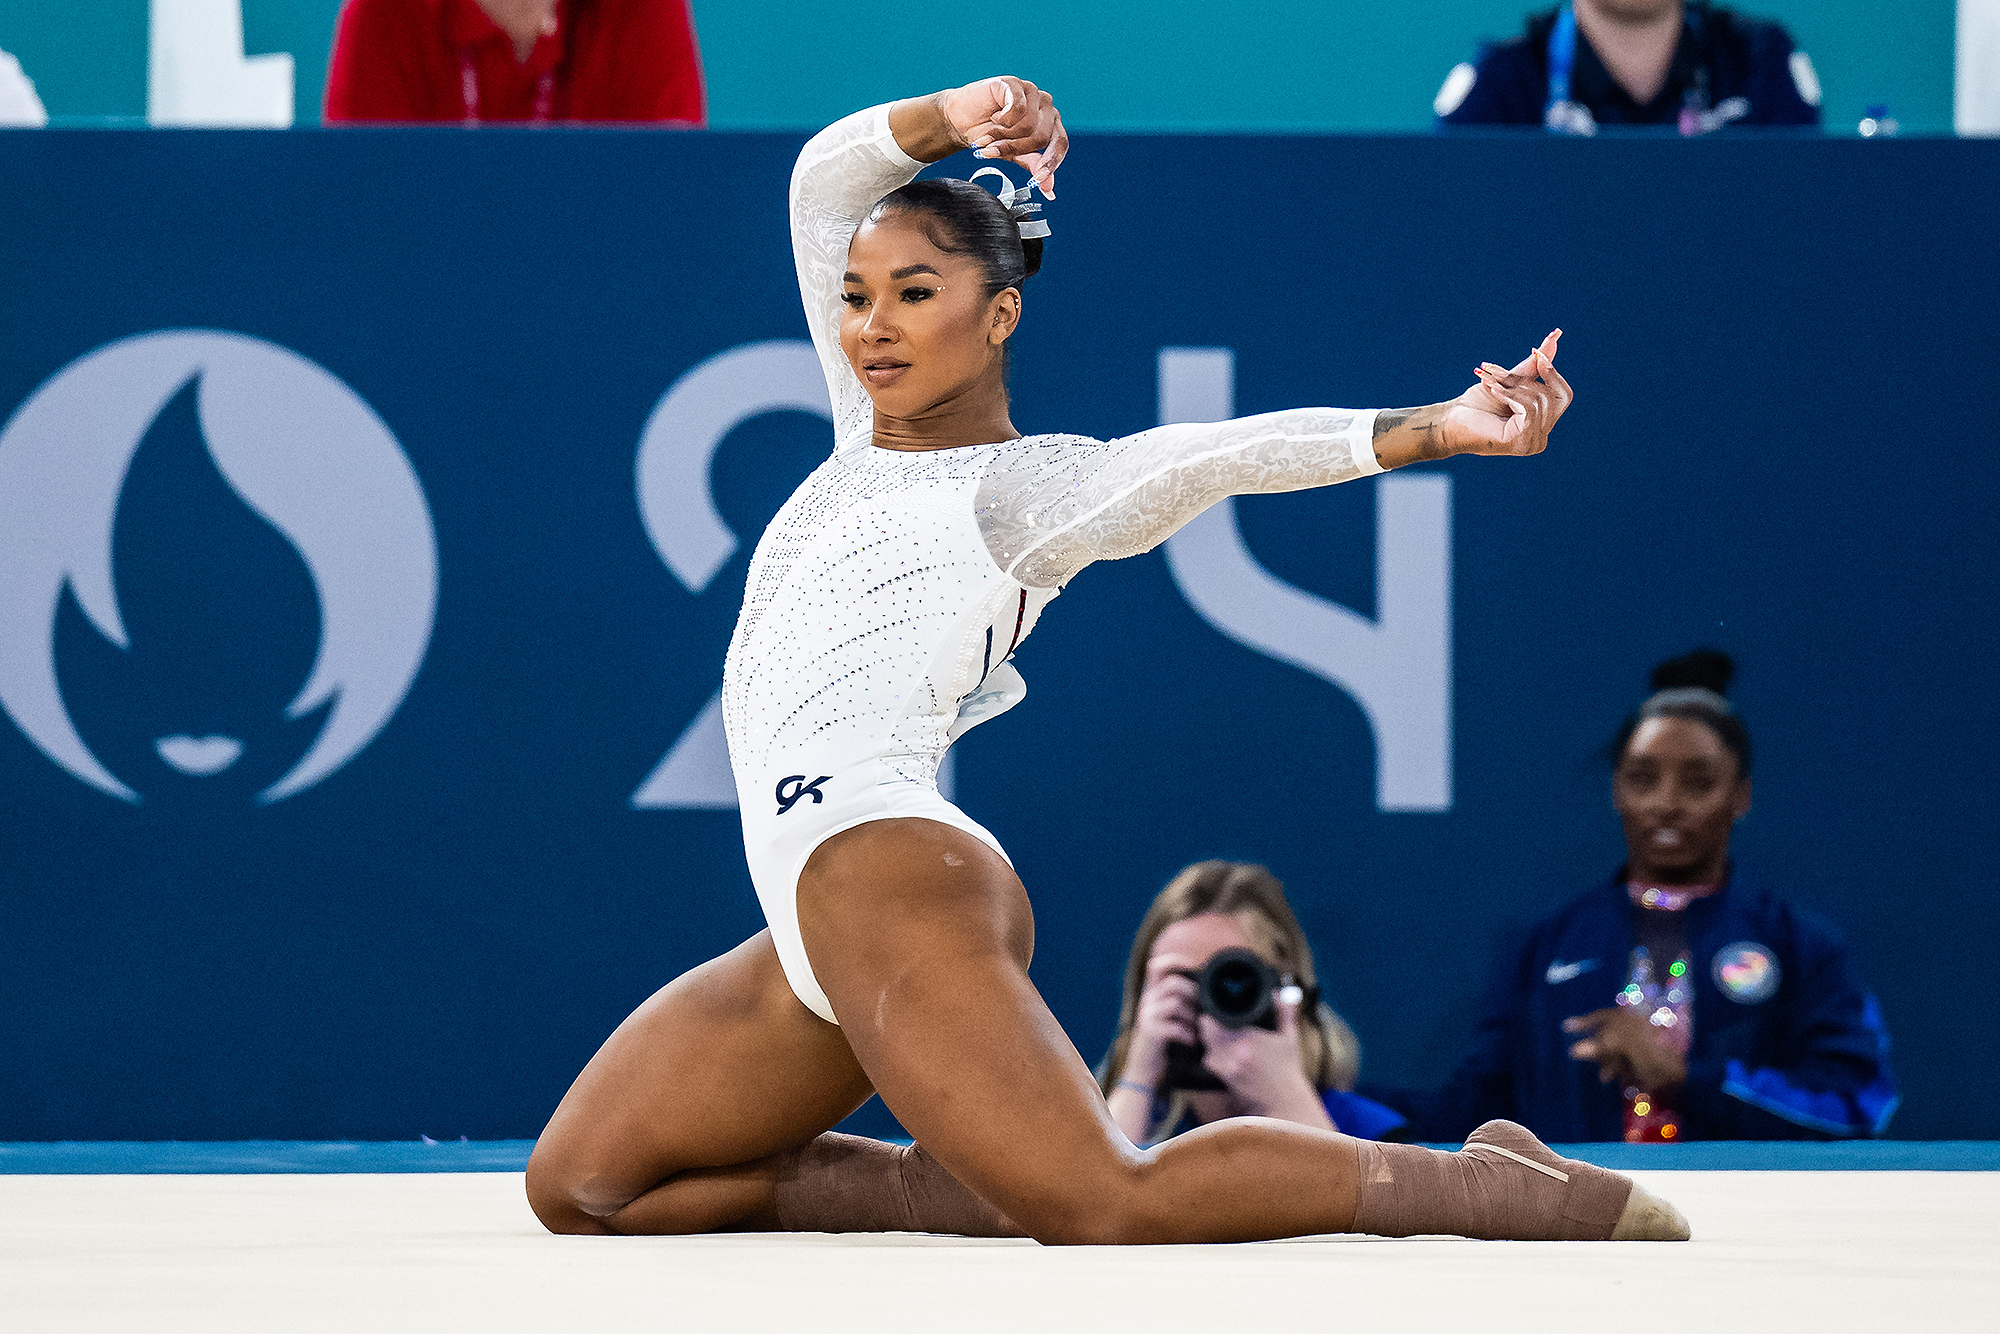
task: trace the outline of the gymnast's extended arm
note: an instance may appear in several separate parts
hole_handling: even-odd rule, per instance
[[[978,506],[988,546],[1012,576],[1033,587],[1057,587],[1093,561],[1121,558],[1152,549],[1204,510],[1229,495],[1291,491],[1334,484],[1409,464],[1465,453],[1527,455],[1545,449],[1549,432],[1574,395],[1553,364],[1559,330],[1511,371],[1488,362],[1477,369],[1478,382],[1457,399],[1424,407],[1377,411],[1297,409],[1215,423],[1168,425],[1108,443],[1076,467],[1051,474],[1027,462],[1019,472],[1000,471],[983,483]]]

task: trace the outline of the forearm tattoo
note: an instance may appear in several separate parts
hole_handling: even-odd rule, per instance
[[[1426,407],[1382,410],[1376,416],[1373,427],[1373,440],[1377,445],[1378,460],[1381,452],[1379,446],[1385,437],[1399,430],[1405,430],[1413,435],[1418,461],[1429,461],[1448,457],[1452,452],[1444,443],[1440,430],[1442,413],[1438,404]]]
[[[1418,409],[1413,408],[1383,410],[1378,413],[1373,423],[1373,438],[1379,440],[1388,432],[1402,425],[1415,415]]]

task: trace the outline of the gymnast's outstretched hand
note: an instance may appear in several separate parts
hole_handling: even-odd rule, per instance
[[[936,161],[969,147],[980,157],[1016,163],[1027,169],[1033,183],[1048,198],[1054,199],[1054,176],[1068,150],[1068,137],[1052,96],[1029,81],[1013,76],[995,76],[898,104],[891,111],[891,126],[902,149],[921,161]]]
[[[1555,423],[1573,400],[1573,390],[1553,365],[1561,330],[1551,332],[1526,360],[1508,371],[1488,361],[1477,368],[1478,382],[1450,406],[1445,418],[1447,442],[1461,444],[1463,453],[1530,455],[1543,451]]]
[[[1561,330],[1555,330],[1517,366],[1508,370],[1488,361],[1475,370],[1476,383],[1455,400],[1420,408],[1389,410],[1377,415],[1374,444],[1377,460],[1385,469],[1460,454],[1533,455],[1546,448],[1551,430],[1573,400],[1573,389],[1553,365]]]

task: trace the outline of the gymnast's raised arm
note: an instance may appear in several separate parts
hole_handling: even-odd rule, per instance
[[[1558,329],[1511,371],[1485,362],[1471,388],[1454,400],[1417,408],[1369,411],[1316,408],[1288,410],[1216,423],[1167,425],[1111,442],[1093,457],[1083,475],[1038,476],[1000,472],[983,485],[979,508],[988,545],[1012,576],[1033,587],[1057,587],[1093,561],[1122,558],[1152,549],[1207,508],[1229,495],[1278,492],[1326,486],[1410,464],[1464,453],[1526,455],[1545,449],[1550,431],[1574,395],[1554,366]]]
[[[790,184],[790,219],[796,270],[811,335],[828,384],[838,442],[867,431],[873,423],[872,403],[840,347],[843,282],[850,240],[880,198],[912,180],[921,168],[971,146],[982,156],[1022,164],[1052,199],[1054,174],[1067,150],[1067,137],[1049,95],[1028,81],[1000,75],[959,88],[854,112],[817,133],[800,153]]]

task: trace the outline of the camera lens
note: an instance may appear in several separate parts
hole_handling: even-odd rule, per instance
[[[1275,1028],[1273,998],[1280,981],[1276,972],[1260,955],[1245,949],[1227,949],[1213,955],[1198,978],[1197,994],[1201,1009],[1226,1027],[1241,1028],[1255,1024]]]

